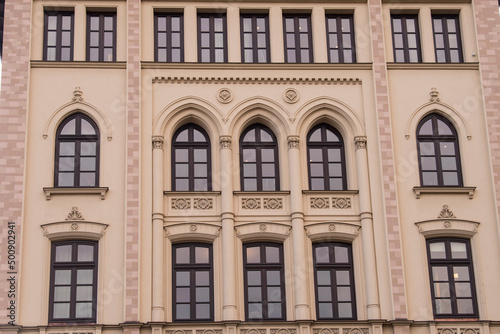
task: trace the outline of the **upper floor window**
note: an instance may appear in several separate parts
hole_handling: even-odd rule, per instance
[[[174,321],[213,321],[213,281],[212,258],[212,246],[204,244],[178,244],[173,246],[173,317]]]
[[[278,148],[275,136],[271,130],[262,124],[254,124],[247,128],[242,134],[240,138],[241,176],[241,187],[242,191],[276,191],[280,189],[279,180]]]
[[[353,265],[351,245],[342,243],[323,243],[313,245],[313,254],[315,274],[316,307],[318,320],[327,320],[356,319],[355,295],[353,271]]]
[[[299,15],[291,15],[286,14],[283,19],[284,29],[285,63],[313,63],[312,35],[311,20],[310,15],[303,14]]]
[[[327,15],[326,18],[327,33],[328,55],[330,63],[352,63],[356,62],[355,47],[353,15]]]
[[[459,21],[459,15],[450,14],[448,15],[432,15],[436,61],[437,63],[456,63],[463,62]]]
[[[183,25],[183,15],[180,13],[155,13],[155,61],[160,62],[183,62],[184,60]]]
[[[344,147],[342,137],[338,131],[332,127],[326,124],[321,124],[314,127],[309,133],[307,137],[308,168],[309,174],[309,190],[347,190],[346,170],[344,154]]]
[[[432,239],[427,241],[427,247],[429,263],[429,270],[434,314],[436,318],[441,318],[458,317],[465,318],[478,316],[472,261],[471,250],[469,240],[448,238],[450,239]]]
[[[73,61],[74,30],[74,12],[57,12],[45,11],[44,38],[44,51],[43,58],[47,61]]]
[[[49,322],[95,322],[96,318],[97,292],[97,242],[87,241],[65,241],[52,243],[51,270],[49,308]]]
[[[421,186],[462,186],[462,176],[457,135],[454,126],[445,118],[436,114],[432,114],[422,119],[417,128],[418,153],[421,182]]]
[[[108,61],[116,61],[116,13],[110,12],[101,13],[89,12],[87,14],[87,61],[97,61],[101,62]]]
[[[394,50],[394,62],[411,63],[416,63],[421,62],[421,56],[420,41],[418,23],[418,16],[413,14],[406,14],[402,15],[391,15],[392,21],[393,42]]]
[[[245,63],[265,63],[270,62],[270,55],[269,28],[268,15],[253,15],[250,14],[246,15],[242,15],[241,18],[242,51],[242,61]]]
[[[94,187],[98,186],[99,180],[98,165],[99,167],[99,131],[97,125],[86,115],[79,113],[75,113],[66,118],[58,127],[56,137],[55,168],[55,187]]]
[[[284,262],[282,245],[273,243],[260,243],[258,244],[245,244],[243,252],[244,262],[245,308],[246,318],[248,321],[255,320],[285,320],[285,298],[284,271],[283,262]]]
[[[200,62],[221,63],[227,62],[227,38],[226,15],[221,13],[200,13],[198,16],[198,43],[199,49],[198,58]]]
[[[190,123],[177,130],[173,137],[172,146],[172,189],[175,191],[211,191],[211,169],[210,142],[209,138],[205,131],[199,126]]]

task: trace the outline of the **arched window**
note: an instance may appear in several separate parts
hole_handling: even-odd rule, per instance
[[[344,146],[342,137],[338,131],[332,127],[326,124],[319,124],[310,131],[307,137],[308,170],[309,174],[309,190],[347,190],[346,170],[344,152]]]
[[[211,166],[210,143],[209,137],[201,127],[191,123],[181,127],[173,136],[172,153],[172,190],[177,191],[211,191]]]
[[[417,137],[420,175],[422,186],[462,186],[462,176],[459,152],[458,140],[456,131],[452,124],[445,118],[436,114],[431,114],[422,119],[417,128]]]
[[[280,189],[279,178],[278,148],[276,139],[272,131],[262,124],[253,124],[246,129],[240,137],[241,177],[241,187],[242,191],[277,191]]]
[[[99,131],[97,125],[86,115],[79,113],[75,113],[66,118],[60,125],[57,130],[56,138],[55,171],[55,187],[97,187],[99,183]]]

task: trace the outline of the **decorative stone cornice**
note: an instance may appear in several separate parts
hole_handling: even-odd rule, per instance
[[[298,149],[299,147],[300,139],[299,141],[299,136],[288,136],[288,143],[289,149]]]
[[[231,144],[232,140],[231,136],[220,136],[219,140],[221,149],[229,149],[231,148]]]
[[[174,83],[178,84],[182,83],[187,84],[252,84],[276,84],[280,85],[301,84],[342,85],[360,85],[362,81],[358,78],[293,78],[271,77],[192,77],[156,77],[152,79],[152,83]]]
[[[365,136],[356,136],[355,138],[355,142],[356,150],[359,149],[366,149],[367,137]]]
[[[164,140],[163,136],[154,136],[153,135],[152,140],[153,149],[162,149],[164,141]]]

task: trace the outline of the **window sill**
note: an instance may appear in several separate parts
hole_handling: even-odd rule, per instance
[[[46,196],[46,200],[50,200],[52,195],[88,195],[86,194],[93,195],[100,195],[102,200],[104,200],[106,194],[109,189],[108,187],[44,187],[43,190]]]
[[[414,69],[423,70],[479,70],[479,63],[470,63],[472,62],[466,63],[397,63],[393,62],[391,63],[387,63],[387,70],[402,70],[400,69],[408,70],[416,70]]]
[[[303,190],[302,193],[306,195],[310,195],[329,194],[339,194],[354,195],[359,193],[359,191],[357,190]]]
[[[290,191],[233,191],[233,194],[236,195],[289,195],[290,193]]]
[[[412,188],[416,198],[419,199],[422,194],[446,194],[448,195],[453,194],[463,194],[468,195],[469,199],[472,199],[475,191],[476,187],[424,187],[416,186]]]

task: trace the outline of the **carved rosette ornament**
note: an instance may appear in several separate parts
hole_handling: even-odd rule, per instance
[[[230,90],[226,88],[223,88],[219,90],[217,94],[217,98],[219,102],[226,104],[232,101],[234,96],[233,97],[233,93]]]
[[[191,209],[191,203],[190,199],[178,198],[173,198],[171,204],[171,208],[175,210],[186,210]]]
[[[449,229],[452,227],[452,223],[449,221],[445,221],[443,224],[444,228]]]
[[[310,201],[310,207],[313,209],[328,209],[329,207],[329,198],[327,197],[320,197],[318,198],[311,198]]]
[[[268,229],[267,228],[266,224],[262,224],[259,226],[259,230],[263,232],[264,232]]]
[[[333,198],[332,199],[332,208],[341,209],[350,209],[351,207],[351,199],[346,197],[346,198],[341,197],[337,198],[335,197]]]
[[[438,217],[439,218],[456,218],[456,217],[451,210],[450,211],[448,205],[443,205],[443,208],[440,213]]]
[[[192,232],[196,232],[198,228],[197,227],[196,225],[191,225],[190,228],[191,233]]]
[[[298,149],[299,147],[299,136],[289,136],[288,139],[288,143],[289,149]]]
[[[73,223],[70,228],[72,229],[70,230],[77,231],[79,229],[79,225],[77,223]]]
[[[282,209],[283,207],[282,200],[278,198],[264,198],[263,201],[265,210],[266,209],[273,210]]]
[[[81,213],[79,212],[77,207],[73,207],[71,212],[70,212],[65,220],[84,220],[84,219]]]
[[[299,99],[299,95],[296,89],[292,88],[289,88],[288,90],[287,88],[283,94],[283,98],[285,102],[292,104],[292,103],[296,103]]]
[[[221,136],[219,140],[220,140],[220,145],[221,149],[229,149],[231,148],[231,144],[232,140],[230,136]]]
[[[336,229],[336,228],[335,224],[331,223],[333,224],[330,224],[328,228],[330,232],[334,232]]]
[[[163,136],[154,136],[153,135],[152,140],[153,149],[162,149],[164,141],[164,140]]]
[[[355,144],[356,150],[361,149],[366,149],[367,139],[367,137],[365,136],[356,136],[355,139]]]
[[[213,209],[213,199],[201,198],[195,198],[193,202],[193,205],[194,209],[199,210],[206,210]]]
[[[252,198],[243,198],[242,201],[242,209],[246,209],[251,210],[259,209],[261,208],[260,201]]]

